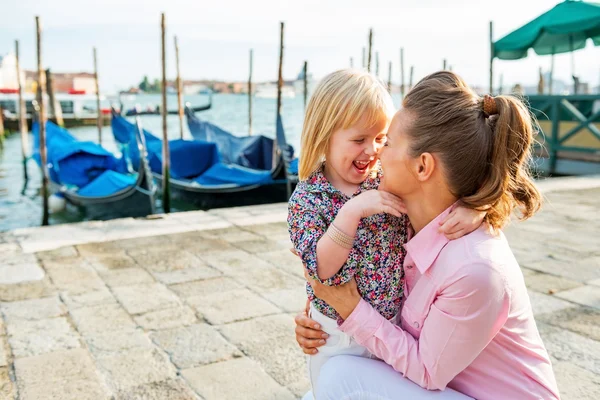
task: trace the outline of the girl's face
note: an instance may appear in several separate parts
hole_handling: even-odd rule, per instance
[[[362,183],[369,175],[377,162],[379,153],[385,143],[388,121],[384,120],[378,122],[370,128],[364,128],[365,124],[361,120],[356,125],[346,129],[338,129],[332,135],[329,142],[329,149],[326,155],[325,173],[329,181],[340,190]]]
[[[406,133],[406,130],[411,121],[411,116],[405,110],[400,110],[395,115],[389,127],[386,144],[380,156],[384,177],[379,188],[400,197],[403,197],[418,189],[419,182],[413,172],[417,169],[418,157],[411,156],[409,147],[410,143]]]

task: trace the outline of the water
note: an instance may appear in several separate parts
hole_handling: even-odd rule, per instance
[[[42,218],[42,202],[39,194],[41,184],[40,171],[33,160],[28,161],[29,180],[26,186],[23,177],[20,135],[12,134],[4,141],[4,150],[0,152],[0,232],[25,227],[40,226]],[[248,131],[248,99],[245,95],[217,94],[213,97],[213,108],[198,114],[203,118],[229,131],[239,135],[246,135]],[[287,138],[295,149],[299,149],[300,137],[304,111],[302,95],[295,98],[283,98],[282,115]],[[275,133],[276,99],[253,98],[253,133],[273,137]],[[125,109],[138,104],[143,108],[160,104],[160,95],[126,96],[122,98]],[[49,216],[51,225],[84,220],[83,216],[69,209]],[[97,141],[97,127],[87,127],[71,128],[70,132],[80,140]],[[160,116],[142,116],[143,127],[160,137],[162,130],[162,121]],[[169,115],[167,120],[169,137],[174,139],[179,137],[179,121],[177,115]],[[103,146],[110,151],[117,152],[117,148],[109,126],[103,128]],[[206,104],[209,100],[207,95],[185,96],[185,101],[195,106]],[[168,99],[169,109],[177,109],[177,96],[170,95]],[[184,121],[184,138],[191,138],[185,119]],[[178,209],[190,209],[183,205],[179,205]]]

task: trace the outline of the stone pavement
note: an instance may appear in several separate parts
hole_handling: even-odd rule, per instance
[[[298,399],[308,388],[303,355],[295,343],[293,317],[305,304],[304,285],[301,263],[289,253],[285,203],[271,205],[176,214],[141,220],[128,219],[18,230],[0,234],[0,399],[94,399],[166,399],[170,400],[211,399]],[[506,232],[524,273],[540,332],[552,357],[563,399],[600,399],[600,178],[559,180],[540,184],[548,197],[544,210],[530,221],[511,225]]]

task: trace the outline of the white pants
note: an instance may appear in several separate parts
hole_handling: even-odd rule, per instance
[[[369,357],[370,354],[366,348],[360,345],[350,336],[340,330],[338,326],[337,321],[326,316],[317,310],[311,302],[310,307],[310,317],[321,325],[323,331],[330,335],[326,340],[326,344],[318,348],[318,353],[314,355],[309,355],[307,361],[308,370],[313,392],[319,400],[322,398],[317,387],[322,366],[332,357],[340,355],[348,355],[360,357]]]
[[[331,358],[322,368],[317,386],[319,396],[317,400],[468,400],[472,398],[448,388],[443,391],[428,391],[401,375],[390,366],[379,360],[342,355]],[[310,392],[304,396],[302,400],[314,400]]]

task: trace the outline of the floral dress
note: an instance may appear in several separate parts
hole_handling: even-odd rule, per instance
[[[388,319],[394,318],[400,309],[403,292],[403,262],[405,254],[404,244],[407,240],[407,216],[399,218],[389,214],[381,213],[362,219],[359,223],[353,246],[347,260],[338,273],[328,279],[318,280],[327,285],[340,285],[355,277],[360,295],[383,316]],[[311,278],[317,279],[317,243],[324,234],[342,207],[347,201],[365,191],[378,188],[382,175],[381,168],[377,169],[376,174],[366,179],[352,197],[347,196],[331,185],[324,175],[322,166],[306,180],[299,183],[289,201],[288,222],[291,240]],[[337,312],[325,302],[314,295],[311,286],[307,283],[307,293],[310,300],[318,311],[331,318],[342,322]]]

